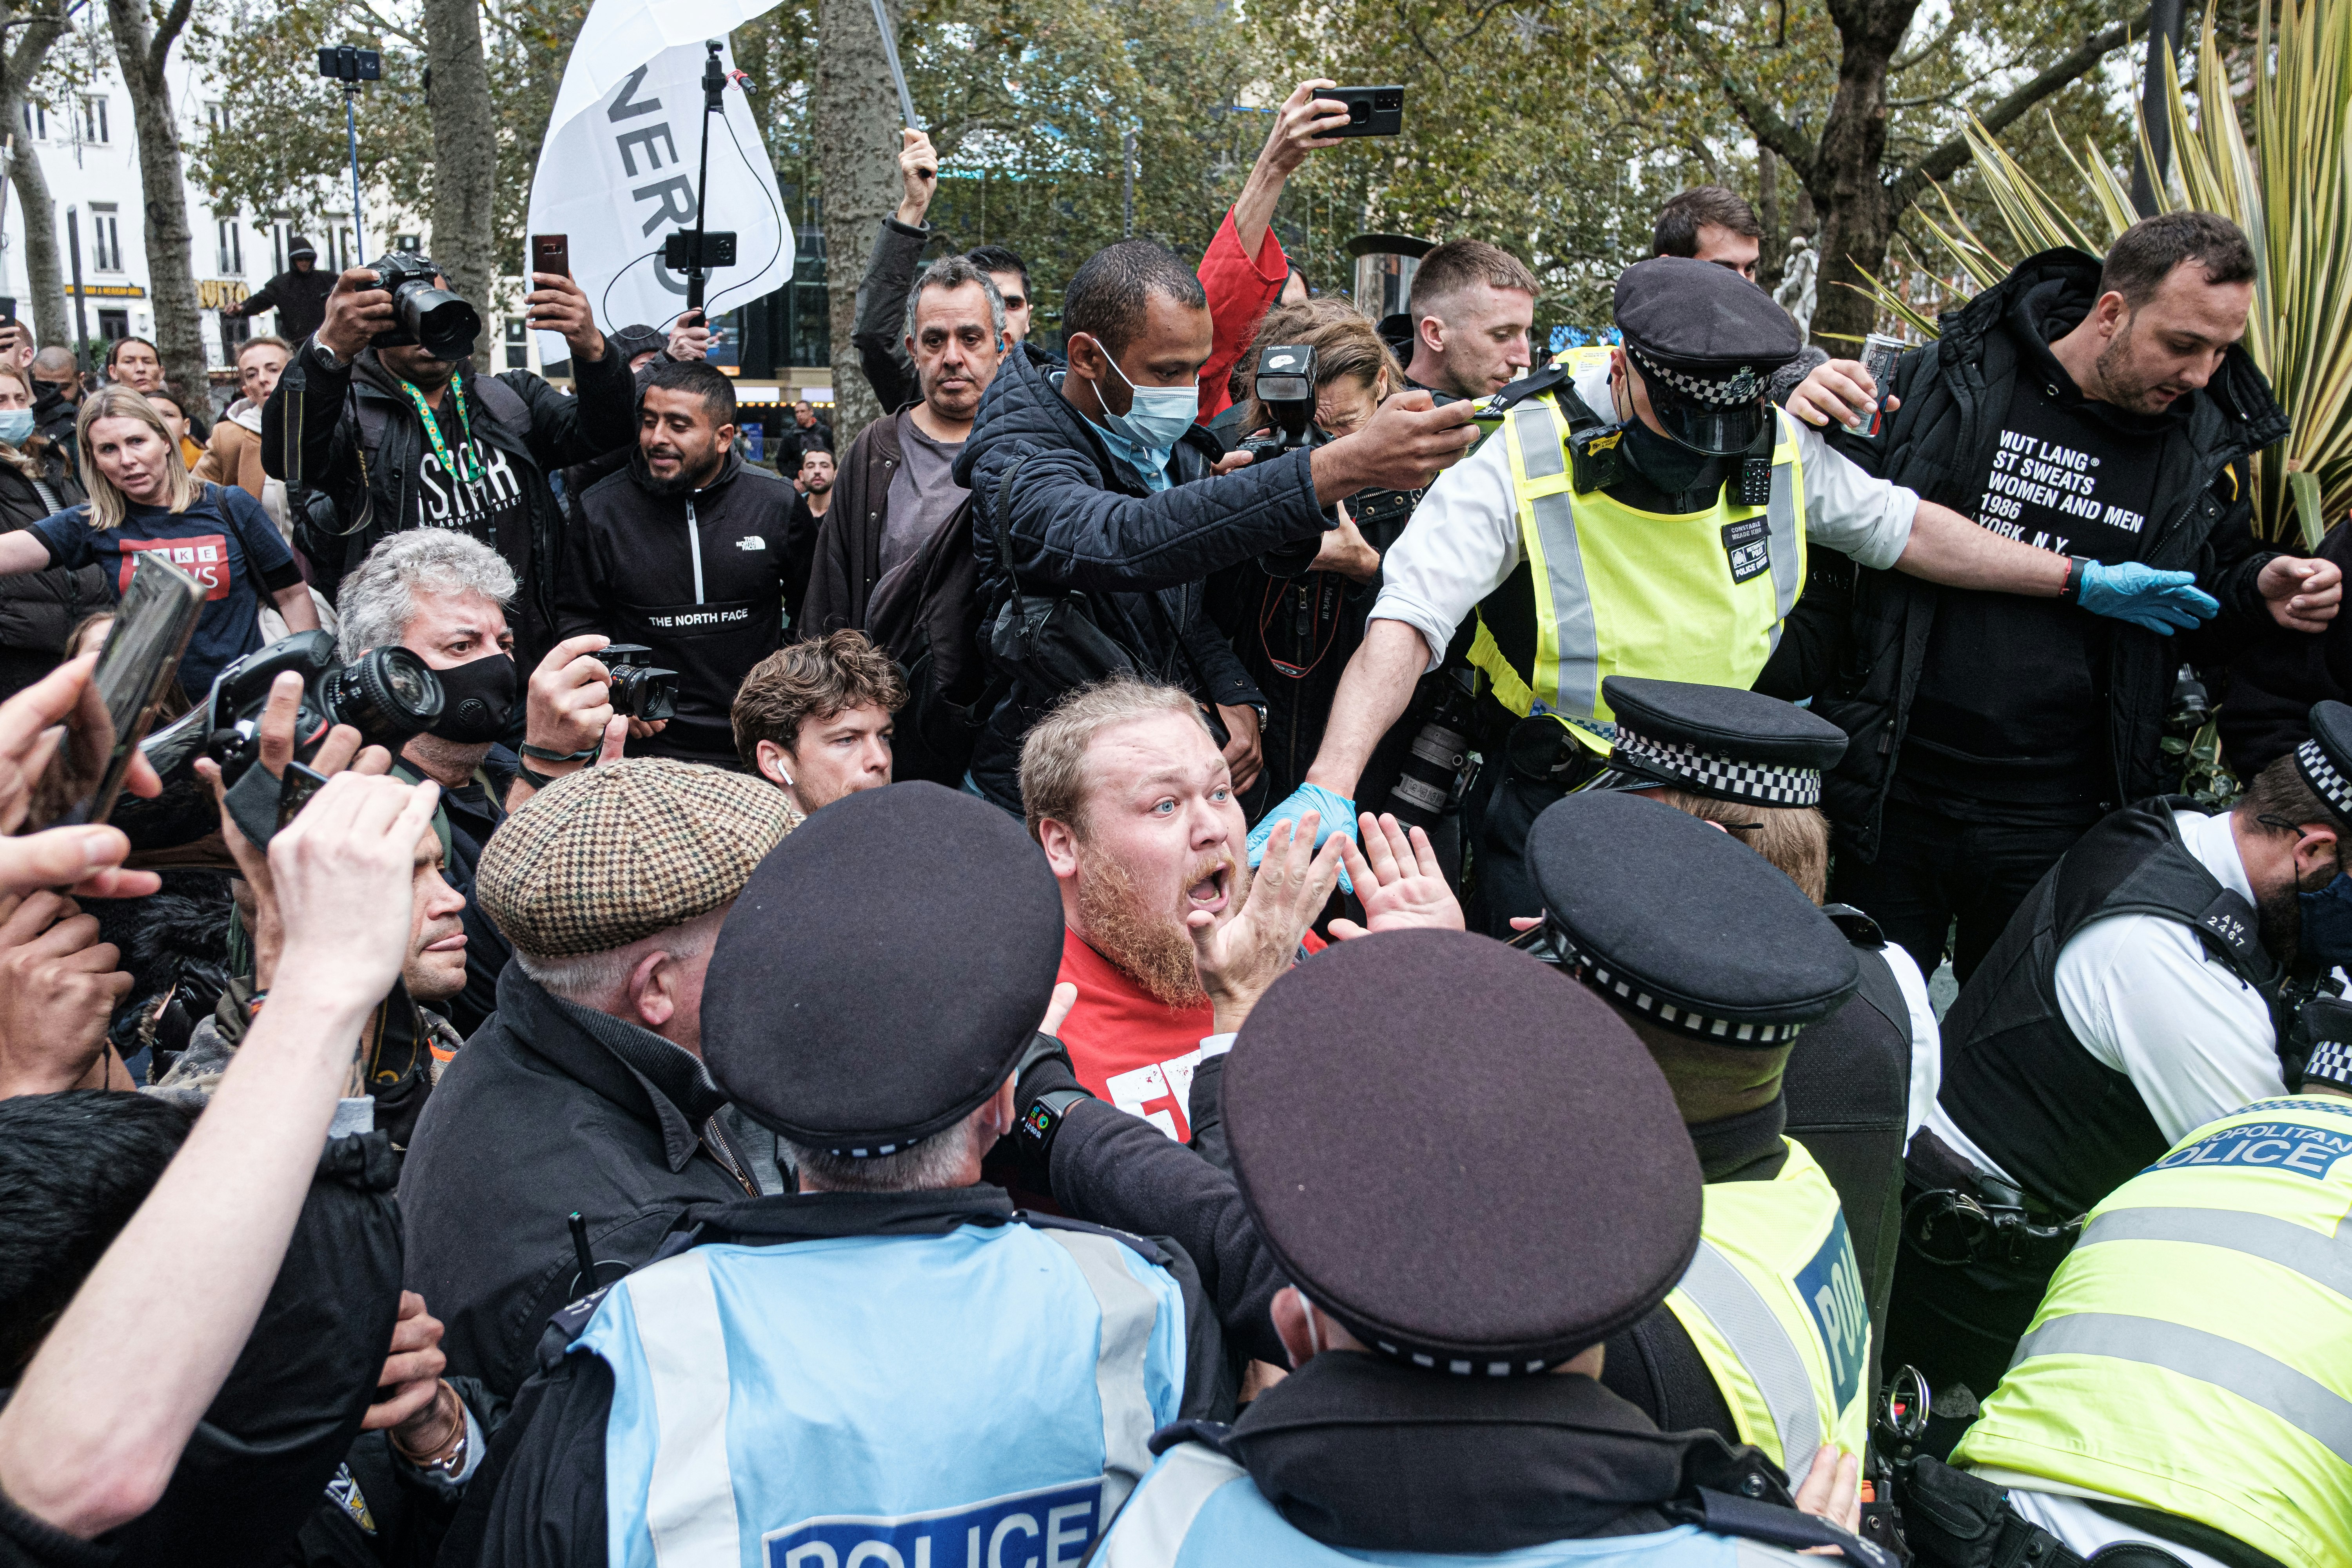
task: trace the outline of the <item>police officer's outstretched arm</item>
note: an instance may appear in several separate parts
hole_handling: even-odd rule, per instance
[[[2094,613],[2121,619],[2163,635],[2197,626],[2218,612],[2219,603],[2196,586],[2193,574],[2156,570],[2137,563],[2106,565],[2079,557],[2069,557],[1995,533],[1951,510],[1924,499],[1919,501],[1908,541],[1895,565],[1907,574],[1944,584],[2042,597],[2063,597]]]

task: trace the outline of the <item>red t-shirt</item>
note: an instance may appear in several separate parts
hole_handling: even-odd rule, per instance
[[[1190,1141],[1189,1094],[1202,1039],[1214,1033],[1213,1009],[1205,1002],[1191,1007],[1171,1007],[1155,999],[1122,970],[1067,929],[1057,980],[1077,985],[1078,998],[1059,1032],[1078,1079],[1091,1094],[1155,1125],[1178,1142]],[[1310,931],[1301,945],[1306,953],[1319,952],[1326,944]]]

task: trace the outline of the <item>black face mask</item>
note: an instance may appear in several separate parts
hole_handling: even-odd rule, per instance
[[[1717,459],[1654,433],[1638,418],[1626,425],[1625,454],[1629,462],[1652,484],[1667,496],[1679,496],[1697,484]]]
[[[500,652],[435,672],[445,692],[443,716],[428,732],[444,740],[461,744],[480,744],[498,741],[507,733],[519,691],[519,677],[514,658]]]

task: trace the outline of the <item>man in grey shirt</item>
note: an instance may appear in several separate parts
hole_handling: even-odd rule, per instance
[[[894,416],[877,421],[859,435],[842,457],[837,495],[819,531],[803,620],[813,632],[865,627],[867,608],[884,574],[910,562],[961,504],[967,492],[952,481],[951,469],[1004,353],[1006,324],[1003,298],[992,279],[963,256],[934,261],[917,280],[908,300],[903,340],[916,369],[919,399]]]

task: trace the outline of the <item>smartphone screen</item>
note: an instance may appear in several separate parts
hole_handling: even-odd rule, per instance
[[[161,558],[161,552],[142,552],[130,586],[118,606],[92,679],[68,723],[68,737],[52,769],[67,770],[66,809],[57,820],[72,825],[104,823],[113,808],[133,756],[154,720],[156,703],[172,678],[202,612],[206,590],[200,582]]]
[[[0,296],[0,322],[14,322],[16,318],[16,300],[13,297]]]
[[[531,268],[534,272],[558,274],[568,278],[572,276],[569,263],[568,235],[535,235],[530,237]]]

